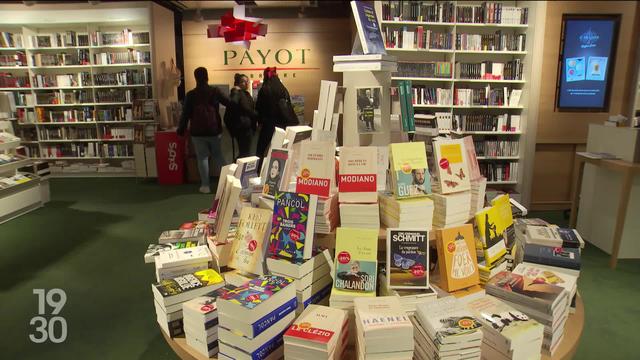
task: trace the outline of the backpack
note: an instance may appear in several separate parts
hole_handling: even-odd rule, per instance
[[[210,91],[205,94],[195,94],[195,102],[191,119],[191,134],[195,136],[208,136],[219,135],[222,131],[219,114],[215,106],[210,101],[209,97],[213,95]]]

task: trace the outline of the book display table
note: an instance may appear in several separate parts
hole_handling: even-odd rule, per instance
[[[569,315],[565,327],[565,332],[564,337],[561,342],[553,357],[542,356],[542,360],[568,360],[572,359],[576,351],[583,331],[584,323],[584,304],[579,294],[576,301],[576,312]],[[163,336],[169,345],[181,360],[204,360],[209,359],[196,352],[187,344],[184,336],[174,338],[170,338],[164,331],[160,330]],[[356,359],[357,357],[353,351],[347,350],[346,358],[351,359]],[[210,359],[217,359],[215,357]]]

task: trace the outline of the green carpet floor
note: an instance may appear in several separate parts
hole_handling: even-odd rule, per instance
[[[0,226],[0,237],[4,251],[0,251],[0,319],[3,323],[0,344],[3,359],[65,359],[69,358],[130,359],[177,359],[164,341],[156,324],[150,284],[154,277],[153,265],[143,262],[143,255],[148,243],[155,241],[162,230],[173,228],[196,217],[196,212],[210,204],[212,196],[198,194],[196,185],[172,186],[165,187],[129,179],[55,179],[51,184],[52,201],[44,207]],[[594,247],[586,246],[579,288],[586,306],[586,325],[576,359],[637,359],[634,343],[638,339],[634,324],[640,323],[638,276],[640,272],[640,261],[621,260],[616,272],[607,268],[608,256]],[[38,313],[37,299],[32,290],[59,288],[66,292],[68,300],[60,315],[68,322],[68,338],[63,344],[32,344],[27,336],[35,330],[28,322]],[[567,222],[559,212],[544,212],[536,215],[557,223]]]

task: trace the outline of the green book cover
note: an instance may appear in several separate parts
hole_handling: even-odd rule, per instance
[[[399,82],[398,86],[399,96],[401,111],[401,119],[402,129],[403,131],[407,131],[408,127],[408,113],[406,99],[407,97],[406,88],[404,85],[406,81],[405,82],[404,80]]]
[[[406,99],[407,105],[407,131],[410,132],[415,132],[415,125],[414,110],[412,100],[412,85],[411,81],[406,81],[405,85],[406,87],[406,91],[407,95]]]
[[[364,296],[376,296],[377,273],[378,230],[372,229],[349,228],[339,227],[336,231],[335,276],[332,292],[333,295]]]

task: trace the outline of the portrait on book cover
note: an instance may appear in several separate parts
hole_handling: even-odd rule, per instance
[[[360,88],[356,88],[358,132],[360,134],[378,133],[382,131],[381,116],[381,103],[382,87],[362,87]]]

